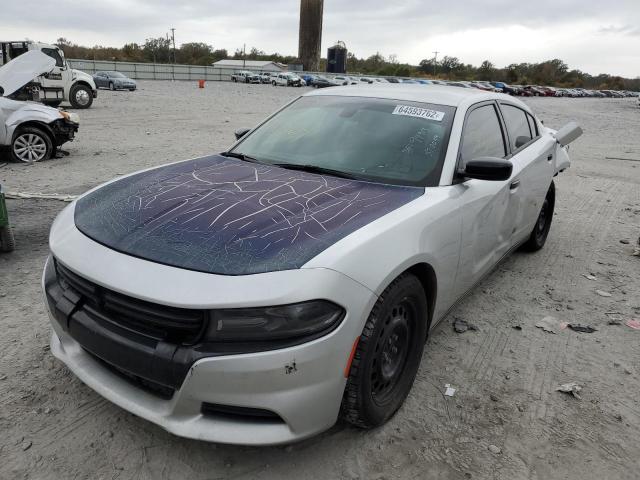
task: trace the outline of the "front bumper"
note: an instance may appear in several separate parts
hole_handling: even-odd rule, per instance
[[[56,307],[46,302],[54,332],[51,342],[52,353],[61,360],[84,382],[106,398],[127,410],[157,424],[170,432],[184,437],[224,443],[260,445],[287,443],[308,437],[329,428],[337,419],[345,383],[344,371],[355,339],[359,337],[367,315],[376,299],[373,293],[345,276],[334,271],[319,269],[306,269],[240,277],[227,277],[186,271],[130,257],[106,248],[83,236],[75,227],[64,222],[66,217],[74,218],[69,207],[53,225],[51,240],[52,253],[69,269],[107,288],[123,291],[137,298],[173,306],[185,307],[185,301],[194,308],[292,303],[304,299],[327,298],[343,306],[347,313],[341,324],[329,334],[306,343],[276,350],[201,358],[192,364],[170,399],[164,399],[140,387],[106,364],[105,360],[118,368],[119,356],[105,358],[105,351],[88,351],[93,347],[77,329],[65,327],[55,315]],[[272,412],[278,418],[261,419],[249,416],[203,413],[203,403]],[[85,255],[94,259],[87,263]]]
[[[79,123],[73,121],[62,119],[60,119],[55,121],[50,124],[55,140],[55,145],[60,146],[65,143],[73,140],[77,131],[79,127]]]

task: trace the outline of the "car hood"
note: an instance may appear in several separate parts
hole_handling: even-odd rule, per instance
[[[0,68],[0,85],[4,90],[4,96],[9,96],[37,77],[52,70],[55,66],[55,60],[38,50],[33,50],[25,53],[10,61]]]
[[[31,120],[36,120],[50,122],[61,119],[60,111],[56,108],[46,106],[41,103],[19,100],[15,100],[8,98],[0,98],[0,109],[8,116],[13,113],[17,112],[14,116],[10,116],[7,120],[7,124],[11,124],[25,122]],[[75,122],[78,123],[76,118]]]
[[[95,241],[120,252],[151,261],[181,268],[216,274],[241,275],[299,268],[328,247],[358,229],[422,195],[424,188],[397,186],[351,180],[241,161],[215,155],[170,165],[136,174],[103,186],[79,199],[75,206],[75,224],[80,231]]]

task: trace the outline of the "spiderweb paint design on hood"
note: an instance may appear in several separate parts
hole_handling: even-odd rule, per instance
[[[131,176],[105,186],[79,199],[75,207],[75,222],[78,229],[93,240],[120,252],[155,262],[187,269],[217,274],[240,275],[299,268],[312,258],[347,235],[423,194],[424,188],[387,185],[346,179],[250,163],[215,155],[163,167]]]

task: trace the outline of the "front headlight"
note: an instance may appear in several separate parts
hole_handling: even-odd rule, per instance
[[[218,310],[212,312],[205,340],[211,342],[244,342],[278,340],[309,336],[322,332],[327,332],[337,326],[344,317],[344,308],[325,300],[315,300],[306,302],[280,306],[253,308]]]

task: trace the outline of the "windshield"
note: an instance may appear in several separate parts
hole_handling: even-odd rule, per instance
[[[358,179],[405,185],[434,186],[438,185],[455,108],[447,106],[385,99],[333,96],[308,96],[299,99],[278,113],[242,140],[232,151],[237,154],[243,154],[264,164],[289,164],[309,166],[341,172]]]
[[[116,78],[126,78],[122,73],[118,72],[108,72],[109,77]]]

